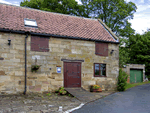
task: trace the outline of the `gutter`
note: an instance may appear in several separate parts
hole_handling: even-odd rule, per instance
[[[26,73],[27,69],[27,63],[26,65],[27,61],[27,52],[26,54],[27,46],[26,48],[27,43],[26,45],[27,41],[26,39],[28,38],[28,33],[26,33],[25,42],[25,89],[23,94],[26,95],[27,85],[27,71]]]
[[[77,37],[64,36],[60,35],[49,34],[43,33],[38,33],[30,32],[31,35],[37,35],[42,36],[53,37],[62,38],[73,39],[80,40],[93,41],[100,42],[109,43],[118,44],[121,42],[117,42],[107,41],[101,40],[89,39]],[[5,29],[1,29],[0,27],[0,31],[5,32],[17,33],[21,34],[25,34],[27,32],[14,30]]]

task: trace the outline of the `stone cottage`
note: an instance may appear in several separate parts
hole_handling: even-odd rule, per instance
[[[34,9],[15,6],[4,4],[0,4],[0,94],[4,94],[6,93],[10,94],[32,92],[39,92],[52,91],[59,88],[60,86],[69,87],[82,87],[87,90],[89,90],[89,86],[92,85],[97,84],[101,86],[102,90],[114,90],[116,87],[117,79],[119,68],[119,42],[118,38],[112,32],[101,20],[85,18],[67,15],[43,11],[38,10]],[[39,69],[34,66],[41,65]],[[32,73],[31,66],[33,71]]]

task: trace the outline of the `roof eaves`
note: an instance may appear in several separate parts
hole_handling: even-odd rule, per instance
[[[7,29],[0,28],[0,31],[5,32],[17,33],[22,34],[26,34],[27,33],[33,35],[45,36],[50,37],[64,38],[72,39],[83,40],[92,41],[99,42],[110,43],[119,44],[119,42],[106,41],[102,40],[88,39],[80,37],[76,37],[66,36],[51,34],[39,33],[24,31],[19,31]]]
[[[102,25],[108,32],[114,39],[115,40],[117,41],[115,42],[119,42],[119,39],[111,30],[101,19],[98,19],[98,20]]]

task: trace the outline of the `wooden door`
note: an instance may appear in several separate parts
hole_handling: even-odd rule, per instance
[[[143,72],[142,74],[143,70],[131,69],[130,72],[130,83],[134,83],[143,82]]]
[[[69,88],[74,87],[81,87],[81,63],[79,62],[64,62],[64,87],[71,87]]]

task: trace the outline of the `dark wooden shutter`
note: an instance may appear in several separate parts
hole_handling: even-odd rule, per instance
[[[49,39],[46,37],[32,36],[31,37],[31,51],[35,51],[44,52],[48,52],[49,50]]]
[[[39,43],[40,37],[35,36],[31,36],[31,51],[40,51],[39,47]]]
[[[99,47],[100,49],[99,44],[100,43],[95,43],[95,54],[97,55],[99,52]]]
[[[49,39],[46,37],[41,37],[40,40],[40,51],[44,52],[48,52],[49,50]]]
[[[95,54],[101,56],[108,56],[108,43],[95,43]]]

